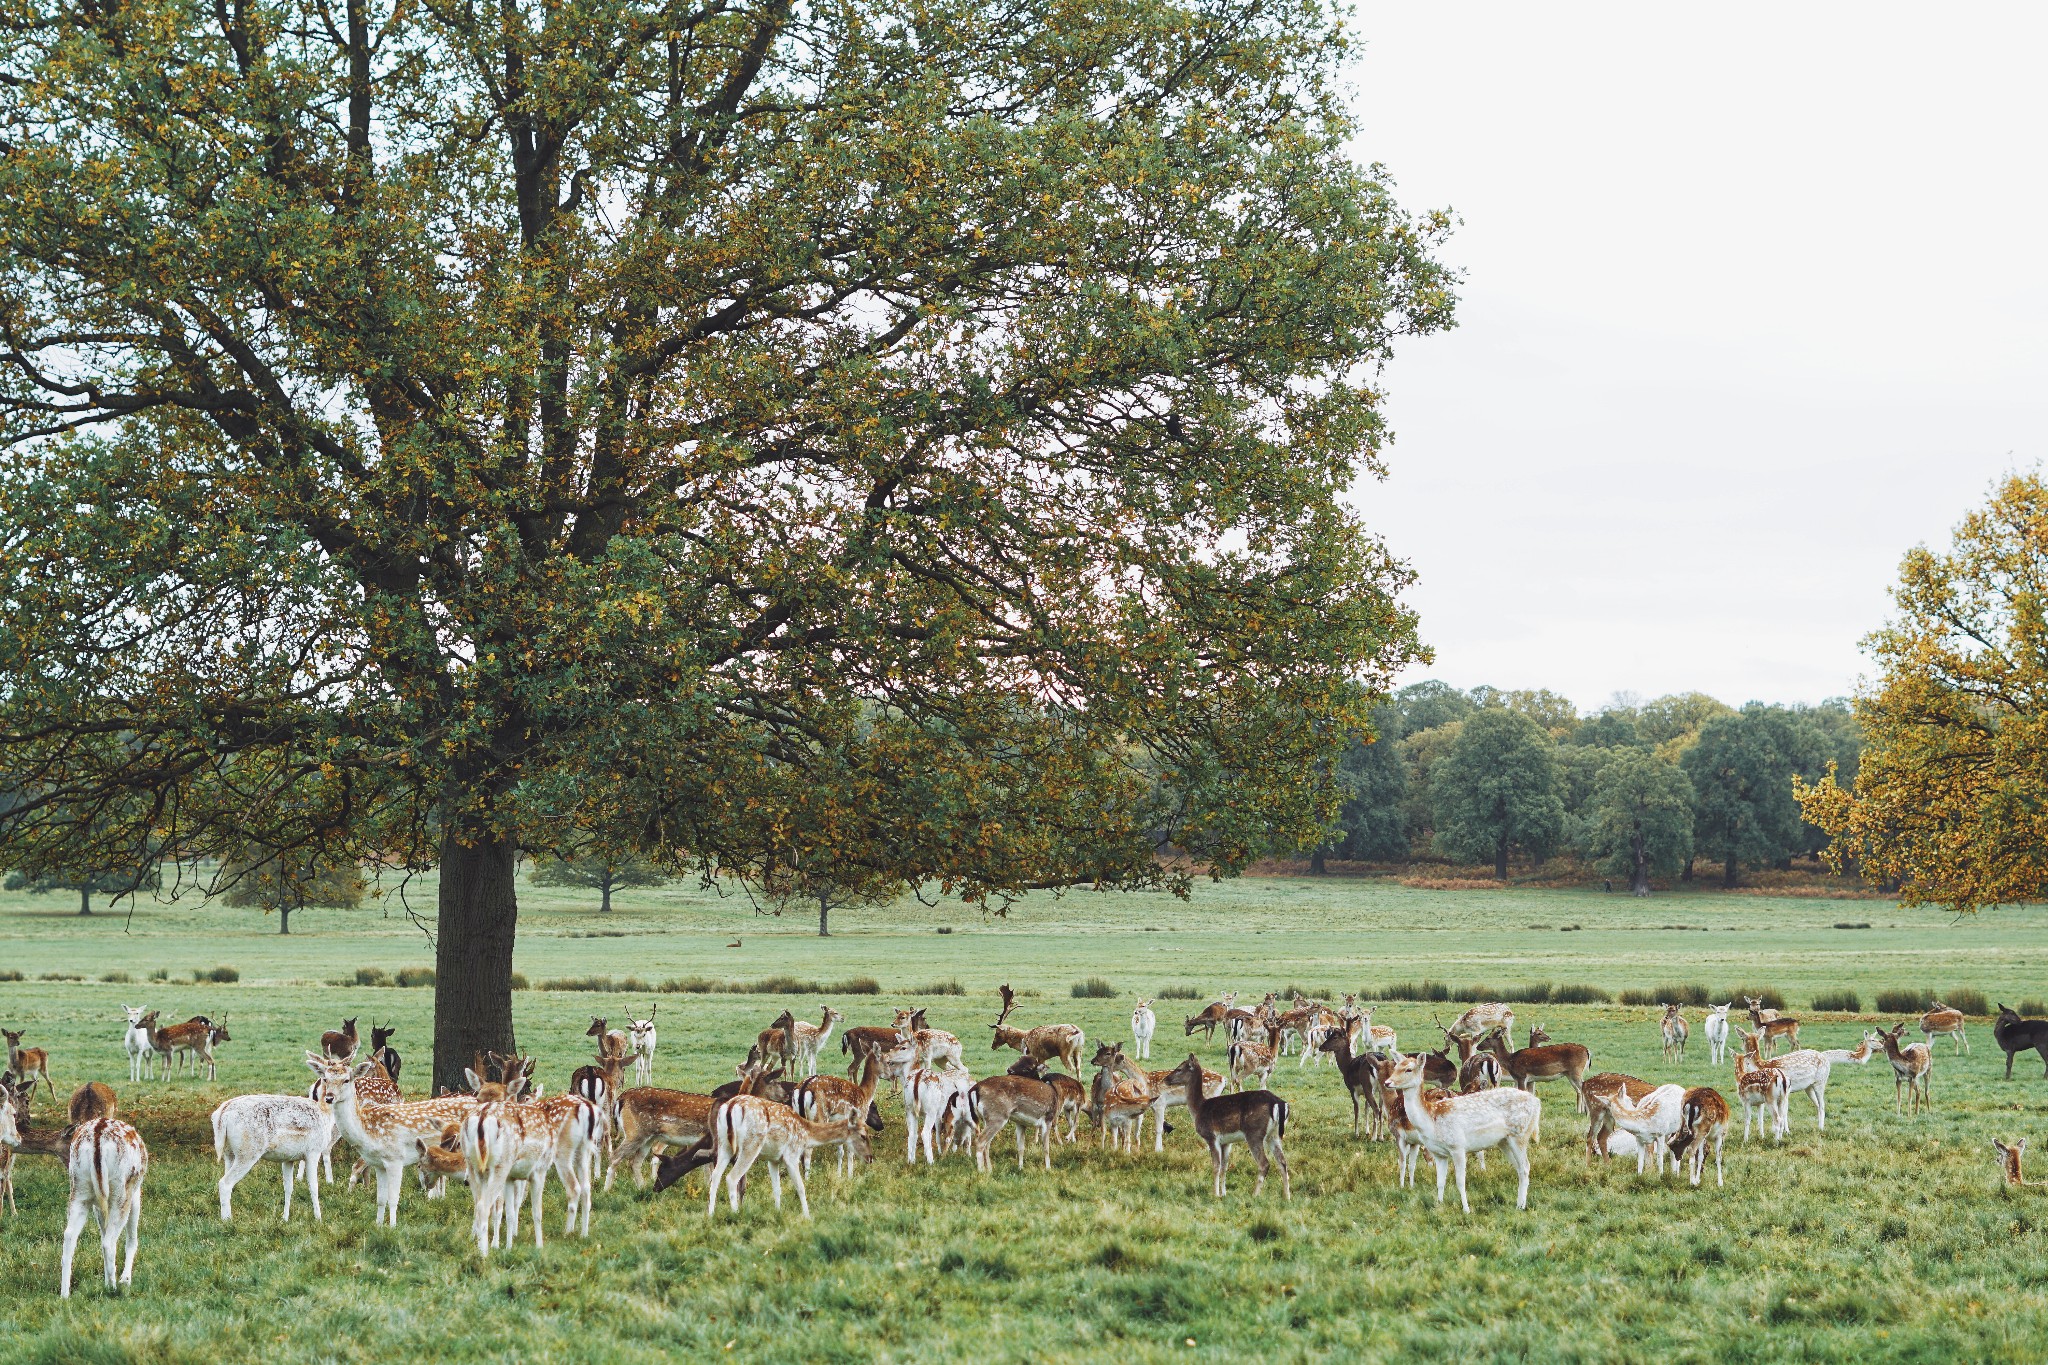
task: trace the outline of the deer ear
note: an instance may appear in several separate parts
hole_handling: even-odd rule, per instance
[[[473,1093],[481,1088],[482,1082],[476,1071],[470,1068],[465,1068],[464,1073],[465,1080]]]
[[[364,1062],[355,1065],[348,1073],[349,1080],[358,1080],[367,1074],[372,1069],[372,1063]]]

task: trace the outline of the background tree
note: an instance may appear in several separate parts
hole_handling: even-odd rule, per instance
[[[1404,832],[1412,850],[1425,850],[1434,847],[1434,832],[1437,828],[1432,779],[1437,764],[1455,742],[1462,728],[1463,721],[1453,721],[1410,734],[1400,743],[1400,754],[1404,768],[1406,795],[1403,808]]]
[[[633,853],[608,853],[598,848],[558,859],[544,854],[534,857],[532,879],[536,886],[578,886],[598,893],[597,913],[607,915],[612,911],[612,892],[639,886],[663,886],[674,879],[670,873],[651,858]]]
[[[232,907],[255,908],[279,915],[279,934],[289,934],[290,915],[306,907],[354,909],[360,906],[368,890],[360,865],[353,862],[334,864],[315,855],[296,855],[290,852],[267,850],[223,863],[216,882],[226,887],[223,902]]]
[[[160,872],[155,861],[139,866],[88,868],[53,868],[35,872],[16,870],[7,875],[4,884],[6,890],[40,894],[56,891],[76,891],[79,898],[78,915],[92,915],[92,899],[95,894],[117,898],[144,890],[154,890],[160,883]]]
[[[2048,897],[2048,649],[2048,487],[2037,472],[2008,479],[1958,526],[1945,553],[1921,547],[1906,555],[1894,596],[1898,616],[1865,642],[1879,668],[1878,686],[1853,704],[1866,744],[1853,780],[1842,767],[1799,792],[1806,816],[1833,836],[1825,856],[1839,869],[1853,859],[1865,876],[1896,883],[1903,902],[1967,911]]]
[[[1505,881],[1510,853],[1521,852],[1539,859],[1547,856],[1559,838],[1564,816],[1550,736],[1533,720],[1506,709],[1479,710],[1461,724],[1458,735],[1431,768],[1430,778],[1437,842],[1454,858],[1492,860],[1497,878]]]
[[[1701,854],[1723,861],[1723,886],[1735,886],[1741,864],[1761,865],[1787,859],[1800,849],[1802,834],[1801,808],[1794,796],[1794,777],[1817,778],[1826,765],[1826,739],[1810,724],[1784,708],[1752,703],[1737,714],[1710,718],[1679,762],[1695,788],[1695,842]]]
[[[1391,708],[1399,718],[1399,737],[1405,737],[1462,720],[1477,708],[1465,693],[1441,681],[1430,680],[1400,688],[1391,699]]]
[[[1156,885],[1161,833],[1217,872],[1235,871],[1278,831],[1306,847],[1335,809],[1327,762],[1417,647],[1402,569],[1343,502],[1382,439],[1375,370],[1397,338],[1448,323],[1453,280],[1431,257],[1448,218],[1404,215],[1381,174],[1351,161],[1335,9],[1312,0],[1124,0],[1104,6],[562,0],[482,10],[453,4],[22,0],[0,58],[0,712],[0,764],[24,798],[0,818],[0,861],[91,866],[88,812],[127,800],[116,843],[153,830],[180,859],[248,842],[438,866],[435,1084],[453,1085],[475,1049],[511,1050],[516,853],[588,829],[699,868],[754,866],[780,848],[773,820],[830,772],[866,843],[852,862],[977,899],[1077,881]]]
[[[1375,739],[1354,741],[1337,761],[1336,779],[1343,802],[1329,838],[1313,850],[1311,871],[1321,874],[1326,853],[1333,850],[1340,858],[1355,861],[1404,860],[1410,851],[1405,826],[1406,771],[1396,742],[1388,737],[1388,730],[1398,728],[1399,718],[1390,706],[1381,706],[1374,710]]]
[[[1694,788],[1684,771],[1639,748],[1610,749],[1608,762],[1599,770],[1590,804],[1590,849],[1602,859],[1603,871],[1628,877],[1633,895],[1649,896],[1651,875],[1677,870],[1692,853]]]

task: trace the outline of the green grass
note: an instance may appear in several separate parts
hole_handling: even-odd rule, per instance
[[[407,1188],[397,1230],[372,1228],[369,1192],[332,1186],[325,1223],[279,1223],[275,1168],[259,1168],[237,1191],[237,1223],[218,1222],[205,1115],[223,1096],[304,1088],[300,1052],[347,1013],[397,1025],[409,1089],[425,1084],[433,991],[335,985],[369,968],[391,978],[431,957],[402,907],[293,916],[295,934],[254,914],[184,903],[121,915],[71,916],[55,898],[0,896],[0,959],[27,978],[0,986],[0,1020],[49,1050],[59,1087],[105,1079],[154,1153],[133,1288],[118,1301],[100,1289],[96,1241],[81,1244],[77,1291],[69,1306],[55,1298],[64,1178],[47,1158],[17,1165],[20,1212],[0,1232],[0,1360],[2035,1359],[2048,1338],[2048,1205],[2001,1189],[1989,1156],[1991,1137],[2035,1136],[2048,1084],[2018,1061],[2012,1083],[1983,1023],[1971,1021],[1972,1057],[1936,1047],[1935,1110],[1895,1118],[1883,1063],[1840,1069],[1824,1136],[1803,1098],[1784,1147],[1730,1144],[1727,1189],[1588,1168],[1567,1091],[1549,1086],[1529,1211],[1514,1210],[1505,1162],[1472,1177],[1473,1216],[1397,1188],[1391,1149],[1349,1137],[1349,1108],[1333,1068],[1281,1066],[1272,1084],[1293,1102],[1294,1200],[1253,1199],[1241,1155],[1226,1201],[1182,1123],[1163,1156],[1057,1149],[1052,1174],[1000,1164],[977,1178],[960,1157],[906,1173],[892,1099],[876,1163],[847,1187],[822,1168],[813,1181],[815,1220],[776,1212],[759,1180],[739,1216],[706,1224],[700,1182],[652,1197],[622,1184],[597,1196],[592,1239],[527,1242],[481,1266],[467,1243],[468,1201]],[[532,888],[523,897],[518,968],[535,982],[601,980],[612,990],[528,990],[514,996],[521,1045],[542,1057],[542,1080],[556,1090],[588,1053],[590,1016],[639,1008],[615,986],[632,980],[754,983],[778,977],[790,997],[722,988],[663,1000],[657,1083],[705,1087],[728,1074],[783,1003],[884,1023],[898,1003],[927,1007],[968,1044],[971,1063],[999,1070],[988,1052],[998,982],[1016,985],[1019,1025],[1071,1021],[1095,1038],[1123,1037],[1129,999],[1073,998],[1071,986],[1097,972],[1124,996],[1353,989],[1411,1044],[1433,1038],[1432,1018],[1486,985],[1669,992],[1673,982],[1747,982],[1805,1003],[1830,990],[1866,998],[1901,981],[1981,988],[1993,1000],[2038,995],[2045,964],[2037,911],[1952,923],[1930,912],[1857,907],[1874,927],[1835,932],[1839,906],[1759,897],[1628,898],[1545,891],[1422,892],[1379,882],[1264,879],[1199,890],[1191,905],[1158,896],[1032,898],[1001,920],[953,908],[841,914],[831,939],[773,930],[747,909],[687,886],[624,895],[602,918],[570,893]],[[1683,1066],[1661,1062],[1657,1009],[1645,1006],[1517,1003],[1518,1023],[1587,1044],[1598,1068],[1728,1088],[1697,1037]],[[129,1086],[121,1052],[119,1006],[160,1008],[168,1018],[228,1014],[235,1039],[221,1048],[219,1082]],[[1802,1043],[1847,1047],[1877,1017],[1807,1021]],[[1162,1008],[1155,1067],[1187,1053],[1174,1029],[1185,1009]],[[1440,982],[1444,993],[1390,1000],[1376,982]],[[38,981],[44,973],[131,974],[135,982]],[[193,973],[232,963],[240,981],[193,983]],[[432,904],[432,884],[408,888],[413,907]],[[1212,1066],[1224,1043],[1194,1043]]]

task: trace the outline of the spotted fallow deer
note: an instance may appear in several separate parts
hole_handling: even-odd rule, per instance
[[[1036,1130],[1043,1148],[1045,1169],[1051,1170],[1052,1133],[1063,1101],[1058,1090],[1047,1081],[1006,1074],[978,1080],[967,1092],[968,1115],[975,1129],[974,1152],[977,1170],[991,1173],[990,1149],[1005,1127],[1015,1124],[1019,1171],[1024,1167],[1027,1127]]]
[[[1719,1092],[1709,1087],[1695,1087],[1687,1090],[1681,1102],[1680,1128],[1668,1144],[1671,1155],[1687,1165],[1693,1187],[1701,1185],[1706,1156],[1711,1145],[1716,1168],[1717,1186],[1726,1186],[1722,1163],[1722,1149],[1730,1117],[1729,1105]]]
[[[1044,1025],[1027,1030],[1019,1030],[1002,1023],[992,1026],[992,1050],[1012,1049],[1037,1062],[1045,1063],[1056,1059],[1078,1078],[1080,1067],[1079,1055],[1085,1044],[1083,1030],[1071,1024]]]
[[[1734,1069],[1737,1099],[1743,1110],[1744,1119],[1743,1142],[1748,1142],[1751,1122],[1755,1119],[1760,1137],[1767,1134],[1779,1142],[1789,1135],[1789,1078],[1784,1070],[1754,1062],[1746,1048],[1734,1052]]]
[[[1446,1032],[1452,1039],[1468,1039],[1476,1042],[1493,1033],[1505,1035],[1509,1049],[1513,1047],[1514,1014],[1510,1006],[1500,1003],[1481,1003],[1473,1006],[1458,1017]]]
[[[600,1052],[626,1056],[630,1049],[630,1036],[627,1031],[608,1029],[608,1018],[593,1016],[585,1036],[598,1039],[597,1045]]]
[[[88,1119],[72,1128],[67,1161],[70,1189],[61,1253],[60,1296],[70,1298],[73,1265],[78,1239],[89,1216],[99,1223],[105,1284],[111,1292],[131,1282],[138,1248],[142,1189],[149,1165],[149,1153],[138,1131],[122,1120],[108,1117]],[[127,1242],[125,1263],[116,1271],[119,1246],[124,1234]]]
[[[1206,1072],[1196,1055],[1192,1053],[1164,1078],[1167,1085],[1179,1088],[1199,1136],[1212,1157],[1213,1195],[1220,1199],[1226,1195],[1226,1173],[1231,1148],[1240,1143],[1247,1146],[1258,1166],[1254,1198],[1262,1191],[1270,1165],[1278,1165],[1285,1198],[1291,1200],[1291,1173],[1283,1142],[1290,1110],[1288,1102],[1267,1089],[1245,1091],[1209,1098],[1205,1093]]]
[[[975,1079],[967,1067],[949,1064],[936,1067],[915,1064],[915,1043],[901,1039],[896,1048],[875,1060],[886,1070],[893,1065],[901,1068],[906,1127],[906,1163],[915,1165],[917,1149],[921,1143],[927,1165],[935,1164],[937,1154],[952,1150],[966,1115],[966,1095]]]
[[[1575,1092],[1578,1112],[1585,1113],[1586,1105],[1582,1087],[1583,1078],[1590,1061],[1590,1051],[1582,1045],[1573,1043],[1552,1043],[1510,1051],[1506,1031],[1487,1034],[1484,1045],[1494,1052],[1518,1089],[1528,1092],[1537,1082],[1564,1078]]]
[[[1469,1154],[1505,1145],[1518,1176],[1517,1209],[1526,1209],[1530,1164],[1528,1147],[1535,1140],[1540,1122],[1541,1101],[1533,1094],[1517,1089],[1496,1088],[1467,1095],[1430,1095],[1423,1092],[1424,1068],[1420,1058],[1404,1057],[1393,1065],[1384,1083],[1401,1097],[1406,1117],[1421,1148],[1429,1153],[1436,1168],[1438,1200],[1442,1204],[1447,1175],[1455,1170],[1462,1209],[1471,1213],[1466,1191],[1466,1171]]]
[[[1932,1050],[1930,1041],[1900,1047],[1900,1039],[1906,1025],[1902,1022],[1889,1031],[1866,1030],[1865,1044],[1876,1043],[1882,1048],[1890,1063],[1895,1078],[1895,1114],[1901,1113],[1905,1096],[1910,1096],[1912,1113],[1917,1114],[1924,1108],[1931,1107],[1930,1091]]]
[[[1677,1003],[1667,1003],[1661,1022],[1664,1061],[1683,1063],[1690,1030]]]
[[[1799,1020],[1762,1007],[1758,997],[1745,997],[1755,1031],[1761,1037],[1765,1056],[1775,1055],[1779,1040],[1785,1040],[1793,1050],[1798,1050]]]
[[[1150,1112],[1154,1097],[1145,1081],[1118,1043],[1100,1043],[1091,1064],[1098,1069],[1090,1091],[1089,1110],[1106,1146],[1135,1155],[1146,1115]]]
[[[964,1065],[963,1047],[958,1037],[950,1032],[929,1027],[924,1008],[911,1009],[899,1008],[896,1012],[896,1026],[899,1034],[912,1040],[916,1047],[916,1061],[918,1065],[941,1066],[949,1063]]]
[[[835,1076],[810,1076],[797,1086],[790,1107],[801,1116],[818,1122],[837,1122],[851,1116],[857,1117],[870,1129],[880,1132],[883,1123],[873,1097],[879,1081],[879,1063],[871,1060],[857,1085]],[[850,1177],[854,1172],[855,1153],[851,1144],[841,1142],[837,1147],[840,1175]],[[804,1156],[805,1170],[809,1171],[809,1153]]]
[[[738,1212],[743,1179],[759,1157],[768,1157],[775,1206],[781,1207],[781,1172],[774,1163],[779,1161],[795,1187],[803,1217],[810,1218],[803,1168],[811,1153],[821,1146],[843,1143],[852,1149],[853,1159],[862,1163],[872,1159],[864,1115],[857,1113],[835,1122],[812,1122],[785,1106],[751,1095],[739,1095],[723,1104],[714,1127],[714,1160],[706,1218],[715,1217],[720,1178],[725,1180],[731,1210]]]
[[[1666,1083],[1655,1088],[1639,1102],[1631,1100],[1620,1087],[1599,1100],[1608,1107],[1615,1127],[1635,1136],[1641,1148],[1637,1158],[1637,1174],[1643,1174],[1649,1162],[1654,1160],[1656,1175],[1664,1175],[1670,1140],[1680,1128],[1685,1087]]]
[[[604,1189],[611,1190],[617,1169],[626,1168],[637,1186],[644,1188],[649,1178],[642,1163],[653,1154],[657,1143],[688,1150],[709,1135],[712,1115],[719,1101],[711,1095],[651,1087],[633,1087],[619,1096],[617,1140],[605,1172]]]
[[[1603,1153],[1610,1156],[1617,1154],[1607,1140],[1610,1135],[1620,1131],[1614,1124],[1612,1114],[1605,1101],[1611,1095],[1623,1092],[1631,1101],[1639,1101],[1657,1088],[1653,1084],[1622,1073],[1600,1073],[1584,1079],[1581,1088],[1589,1118],[1586,1142],[1589,1159],[1598,1161]],[[1632,1147],[1628,1154],[1635,1155]]]
[[[1953,1009],[1936,1000],[1920,1018],[1919,1025],[1925,1040],[1931,1046],[1934,1036],[1949,1036],[1952,1040],[1952,1055],[1968,1052],[1969,1047],[1965,1029],[1965,1017],[1961,1011]]]
[[[377,1180],[376,1222],[396,1226],[403,1171],[418,1159],[417,1139],[437,1141],[445,1128],[467,1116],[474,1104],[474,1096],[463,1094],[398,1104],[376,1104],[362,1094],[361,1083],[377,1064],[366,1061],[352,1065],[341,1059],[325,1058],[319,1072],[337,1084],[333,1108],[336,1124]]]
[[[17,1211],[15,1206],[12,1173],[16,1149],[21,1145],[22,1135],[14,1091],[4,1077],[0,1077],[0,1213]],[[18,1111],[25,1114],[27,1109],[24,1103]]]
[[[49,1073],[47,1052],[40,1048],[22,1048],[20,1043],[27,1030],[0,1030],[0,1036],[5,1038],[8,1057],[8,1071],[15,1079],[17,1087],[24,1094],[32,1094],[36,1081],[40,1080],[48,1090],[51,1100],[55,1099],[54,1085]]]

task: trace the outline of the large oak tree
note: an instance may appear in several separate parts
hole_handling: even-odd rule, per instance
[[[242,845],[439,864],[435,1081],[450,1084],[476,1047],[510,1048],[515,856],[603,833],[705,868],[756,870],[794,856],[989,898],[1044,884],[1155,881],[1162,841],[1226,871],[1277,838],[1308,842],[1327,828],[1329,761],[1416,645],[1395,562],[1339,498],[1378,458],[1377,366],[1399,336],[1448,323],[1451,280],[1431,256],[1446,220],[1405,215],[1380,172],[1353,164],[1335,76],[1346,44],[1322,0],[503,0],[21,0],[0,50],[0,440],[0,772],[17,799],[0,819],[0,860],[31,869],[90,861],[95,841],[188,856]]]

